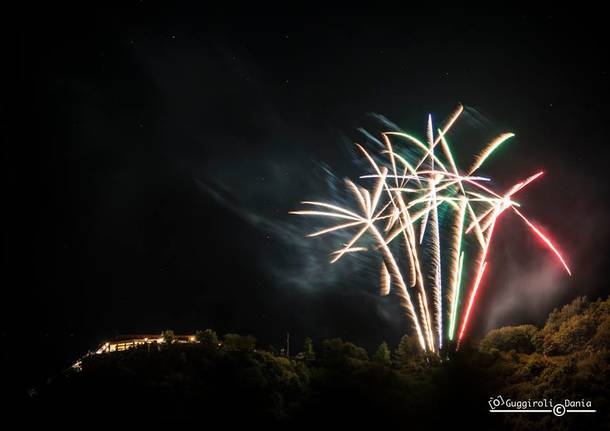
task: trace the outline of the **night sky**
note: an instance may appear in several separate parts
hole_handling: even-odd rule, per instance
[[[488,139],[508,129],[517,135],[487,167],[501,189],[543,168],[546,176],[519,197],[529,216],[549,232],[566,253],[574,271],[570,279],[514,216],[502,218],[491,256],[490,271],[472,326],[475,335],[505,324],[542,323],[549,311],[583,294],[593,298],[608,296],[608,124],[609,68],[604,26],[550,17],[477,18],[448,15],[444,17],[336,18],[212,17],[206,10],[157,8],[142,1],[117,10],[45,10],[25,21],[16,39],[16,67],[20,92],[18,133],[6,143],[4,168],[6,197],[5,252],[8,274],[5,286],[3,343],[18,347],[2,359],[29,369],[22,385],[36,385],[108,337],[132,333],[155,333],[170,328],[181,334],[204,328],[254,334],[263,345],[280,345],[288,330],[298,345],[306,335],[320,340],[337,335],[371,348],[384,340],[394,344],[410,327],[394,298],[378,298],[375,271],[348,259],[330,268],[325,261],[336,244],[326,239],[303,240],[312,226],[288,214],[304,199],[330,196],[327,168],[339,178],[354,176],[351,149],[359,128],[378,112],[406,129],[422,134],[429,111],[441,121],[463,102],[472,126],[480,132],[481,140],[465,143],[462,159],[477,152]]]

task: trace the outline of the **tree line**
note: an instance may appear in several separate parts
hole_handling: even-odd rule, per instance
[[[156,416],[172,420],[192,420],[204,417],[230,424],[273,423],[291,425],[362,425],[366,423],[409,425],[415,429],[445,426],[478,426],[487,429],[610,429],[610,299],[593,301],[578,297],[572,303],[552,312],[543,326],[523,325],[498,328],[479,341],[467,339],[458,350],[449,344],[439,355],[423,353],[414,338],[406,334],[393,349],[384,341],[371,353],[354,343],[338,338],[327,339],[317,343],[307,337],[296,355],[288,357],[270,348],[261,349],[253,336],[230,333],[220,336],[210,329],[195,332],[197,343],[173,343],[173,331],[162,333],[166,342],[154,349],[144,346],[125,351],[85,357],[80,372],[72,371],[46,387],[32,401],[32,405],[48,414],[62,412],[49,406],[92,414],[119,413],[128,405],[130,411],[155,411]],[[549,415],[489,415],[488,399],[497,395],[512,399],[589,400],[598,411],[595,415],[570,415],[560,418]]]

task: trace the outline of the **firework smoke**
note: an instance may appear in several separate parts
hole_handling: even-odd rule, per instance
[[[393,291],[399,298],[412,324],[421,348],[426,351],[436,352],[442,348],[444,340],[454,340],[458,326],[457,346],[467,333],[488,266],[488,255],[494,231],[501,215],[509,209],[521,219],[535,236],[553,253],[567,273],[571,275],[570,268],[554,243],[523,214],[523,210],[512,197],[542,175],[542,171],[517,183],[503,195],[491,189],[490,179],[474,175],[498,147],[513,137],[514,133],[504,133],[491,141],[474,159],[469,169],[464,171],[458,168],[446,138],[463,111],[461,104],[441,128],[435,129],[431,115],[427,116],[427,144],[410,134],[393,131],[382,133],[382,140],[372,139],[385,150],[378,153],[370,153],[363,146],[356,144],[371,170],[360,176],[363,186],[346,179],[346,186],[353,196],[356,210],[325,202],[302,201],[309,209],[294,211],[290,214],[322,217],[338,223],[307,235],[315,237],[338,231],[353,232],[352,237],[331,254],[331,263],[335,263],[350,253],[375,252],[381,254],[380,293],[386,295]],[[465,289],[467,255],[475,268],[470,289]],[[465,250],[464,238],[473,234],[479,250]],[[374,248],[358,245],[366,235],[373,239]],[[449,251],[444,262],[442,248],[447,242]],[[445,241],[440,233],[450,231],[449,239]],[[441,229],[443,225],[452,226],[449,230]]]

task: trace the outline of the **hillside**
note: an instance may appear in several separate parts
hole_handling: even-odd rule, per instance
[[[610,300],[592,302],[580,297],[572,303],[552,312],[543,328],[526,325],[496,329],[478,343],[465,343],[456,353],[451,345],[441,356],[424,356],[410,337],[405,336],[392,352],[385,343],[373,354],[341,338],[307,344],[297,356],[289,358],[257,349],[254,338],[227,333],[219,343],[212,330],[199,333],[199,343],[145,346],[127,351],[88,356],[84,359],[80,370],[71,370],[33,394],[28,406],[36,416],[65,421],[83,417],[111,422],[123,419],[181,421],[228,424],[327,425],[397,424],[406,427],[483,426],[489,429],[608,429],[610,425]],[[513,400],[554,400],[590,401],[597,414],[569,413],[562,417],[542,413],[489,414],[489,399],[498,395]]]

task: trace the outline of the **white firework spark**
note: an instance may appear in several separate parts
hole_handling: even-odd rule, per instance
[[[412,135],[400,132],[386,132],[381,135],[386,149],[377,156],[384,161],[377,161],[363,146],[356,144],[358,149],[371,166],[372,172],[361,175],[360,180],[374,179],[373,187],[359,186],[350,180],[346,180],[346,186],[355,199],[357,209],[349,209],[330,203],[314,201],[302,201],[309,209],[292,211],[291,214],[323,217],[340,223],[306,235],[316,237],[339,231],[352,231],[353,235],[347,242],[331,253],[331,263],[335,263],[348,254],[373,251],[381,254],[380,295],[387,295],[394,291],[411,321],[421,348],[426,351],[437,352],[442,348],[444,339],[453,340],[457,331],[457,343],[464,337],[488,263],[487,257],[494,229],[500,215],[510,208],[555,255],[569,274],[567,263],[551,240],[518,209],[519,204],[512,199],[514,195],[540,176],[541,172],[519,182],[502,195],[482,183],[490,183],[490,178],[474,175],[495,150],[515,134],[504,133],[490,142],[478,155],[468,170],[460,171],[445,138],[463,111],[461,104],[449,118],[443,128],[438,128],[435,139],[432,117],[428,116],[427,129],[427,146]],[[473,233],[480,247],[471,289],[463,289],[465,258],[463,238]],[[445,220],[454,220],[447,262],[442,264],[441,211],[446,215]],[[412,163],[396,151],[397,145],[391,138],[396,138],[422,152],[421,158]],[[367,234],[374,240],[375,248],[359,245],[359,241]],[[394,253],[389,246],[398,238],[402,238],[403,247],[396,247]],[[442,269],[448,270],[446,293],[444,290]],[[463,312],[458,333],[458,311],[461,305]],[[423,262],[419,256],[429,256],[429,262]],[[414,227],[417,221],[420,227],[418,236]],[[431,274],[429,278],[423,278],[424,272]],[[438,145],[442,151],[435,151]]]

